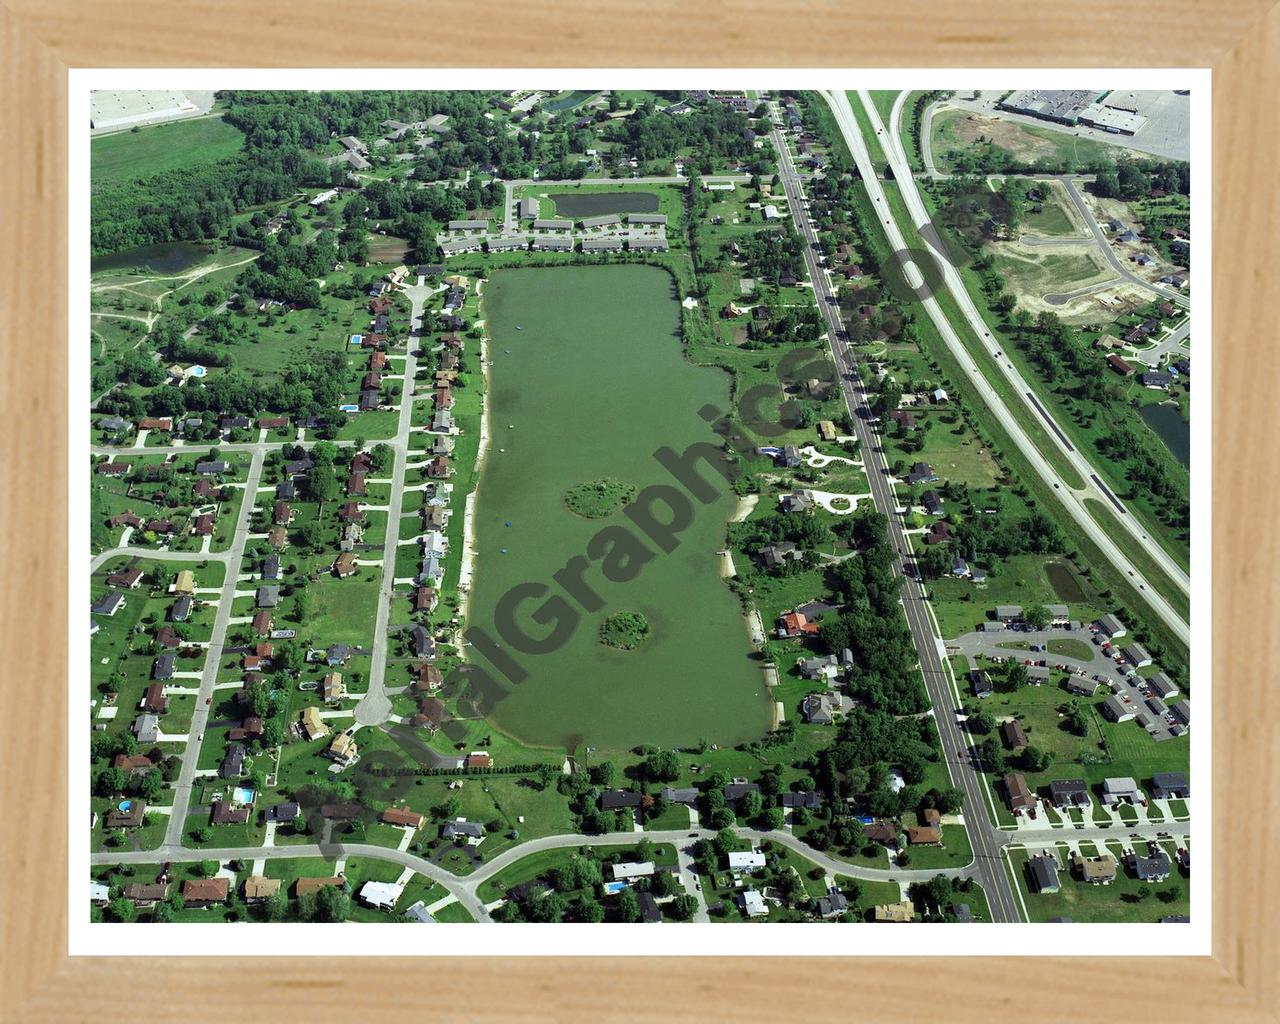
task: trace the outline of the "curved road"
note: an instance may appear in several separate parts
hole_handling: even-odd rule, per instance
[[[1189,645],[1189,629],[1186,621],[1152,588],[1116,544],[1110,533],[1097,523],[1083,502],[1090,497],[1105,505],[1108,499],[1090,480],[1092,469],[1078,452],[1066,453],[1087,484],[1079,492],[1066,487],[1012,414],[1003,399],[981,373],[934,296],[928,296],[921,304],[966,374],[973,387],[1008,432],[1028,461],[1059,499],[1075,521],[1113,564],[1128,576],[1159,617],[1185,643]],[[897,251],[909,248],[903,232],[894,219],[847,97],[841,92],[823,93],[853,156],[874,207],[879,209],[890,245]],[[953,266],[940,256],[936,260],[948,286],[977,337],[986,339],[988,347],[996,346]],[[889,160],[916,226],[929,220],[902,151],[886,145]],[[1134,532],[1145,550],[1170,570],[1170,578],[1184,589],[1189,589],[1189,579],[1172,558],[1125,516],[1117,517],[1127,529]],[[1030,389],[1008,363],[997,360],[1002,372],[1024,401]],[[880,125],[879,116],[867,95],[861,96],[873,126]],[[1028,402],[1032,415],[1044,417],[1044,412]]]

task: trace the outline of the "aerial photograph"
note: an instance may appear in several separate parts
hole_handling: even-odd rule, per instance
[[[70,782],[88,828],[89,925],[122,923],[1190,923],[1191,95],[1187,92],[1101,88],[973,90],[589,89],[94,91],[89,106],[89,310],[88,415],[88,507],[79,509],[89,564],[88,723],[72,719],[89,760]]]

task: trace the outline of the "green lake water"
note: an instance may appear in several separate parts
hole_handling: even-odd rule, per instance
[[[484,286],[485,313],[491,338],[491,441],[476,503],[477,559],[469,624],[496,635],[494,610],[501,596],[517,583],[546,583],[550,594],[564,594],[552,576],[605,525],[619,524],[640,535],[623,513],[589,521],[566,510],[562,495],[577,483],[608,478],[643,487],[674,482],[652,453],[664,445],[681,452],[693,442],[717,440],[697,411],[708,402],[726,406],[730,379],[719,369],[695,366],[683,357],[678,335],[679,307],[669,275],[657,267],[636,266],[498,270]],[[724,745],[759,737],[768,729],[770,704],[739,607],[720,575],[719,549],[736,500],[721,477],[705,468],[723,495],[707,506],[693,502],[695,516],[672,554],[658,552],[633,581],[610,583],[594,563],[585,578],[606,603],[599,612],[585,612],[570,599],[580,618],[570,640],[549,654],[522,654],[503,644],[530,674],[492,712],[494,724],[527,744],[560,748],[587,745],[615,751],[643,743],[692,746],[701,738]],[[619,610],[642,612],[652,629],[641,647],[630,652],[606,648],[597,637],[603,618]],[[546,596],[524,603],[519,620],[538,638],[549,630],[530,619]]]

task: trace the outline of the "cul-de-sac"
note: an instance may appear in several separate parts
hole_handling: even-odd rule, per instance
[[[95,92],[92,111],[88,437],[90,597],[87,678],[90,806],[90,896],[93,922],[757,923],[1189,922],[1190,908],[1191,216],[1190,95],[1114,90],[793,91],[725,90]]]

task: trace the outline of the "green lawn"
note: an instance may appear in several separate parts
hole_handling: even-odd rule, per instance
[[[174,123],[156,125],[96,138],[91,141],[91,186],[115,185],[162,173],[183,170],[232,156],[242,150],[243,134],[220,117],[203,117]]]
[[[1062,915],[1076,922],[1152,923],[1165,916],[1190,914],[1189,880],[1184,877],[1174,861],[1169,879],[1162,883],[1147,883],[1151,894],[1144,899],[1139,897],[1139,889],[1143,884],[1123,866],[1120,843],[1104,843],[1105,851],[1117,860],[1117,877],[1110,885],[1092,885],[1078,880],[1070,873],[1066,848],[1060,846],[1056,848],[1061,867],[1059,873],[1061,887],[1059,893],[1033,893],[1030,889],[1026,868],[1028,851],[1021,848],[1010,849],[1007,854],[1012,871],[1022,891],[1030,922],[1043,922]],[[1087,857],[1102,852],[1095,844],[1081,843],[1080,850]],[[1171,843],[1161,843],[1162,847],[1173,857],[1175,846]]]

